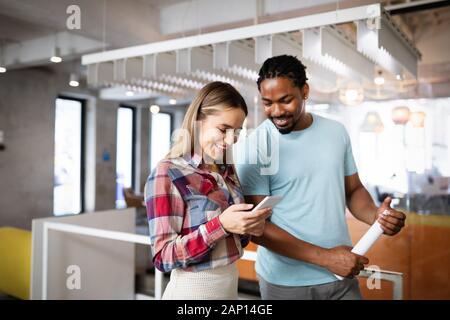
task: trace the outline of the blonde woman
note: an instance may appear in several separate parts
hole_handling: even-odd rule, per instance
[[[148,178],[145,189],[146,203],[152,248],[154,266],[164,272],[172,271],[169,283],[163,295],[163,299],[237,299],[238,270],[235,263],[242,255],[251,235],[260,236],[263,232],[265,221],[271,214],[271,209],[259,210],[253,213],[248,212],[253,205],[244,203],[241,187],[232,164],[226,162],[237,137],[236,131],[241,128],[247,113],[246,103],[237,90],[227,83],[213,82],[208,84],[200,90],[188,109],[182,125],[182,131],[166,158],[160,162]]]

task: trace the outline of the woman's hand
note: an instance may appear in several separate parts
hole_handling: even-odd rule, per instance
[[[238,204],[232,205],[225,210],[219,217],[221,223],[223,228],[229,233],[242,234],[247,234],[257,236],[261,236],[264,231],[265,220],[272,214],[271,208],[262,209],[254,212],[247,211],[245,210],[250,210],[253,206],[253,204],[247,204]]]

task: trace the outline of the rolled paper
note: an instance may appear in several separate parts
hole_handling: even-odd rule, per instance
[[[382,230],[381,226],[377,220],[369,229],[352,249],[351,252],[360,255],[364,255],[371,247],[376,241],[383,233],[383,228]],[[390,211],[386,210],[381,214],[385,215],[389,215],[389,212]],[[343,280],[343,277],[339,276],[340,275],[335,275],[339,280]]]

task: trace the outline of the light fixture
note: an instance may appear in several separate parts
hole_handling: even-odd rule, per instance
[[[62,62],[62,60],[59,47],[55,47],[52,57],[51,56],[50,61],[54,63],[58,63]]]
[[[125,92],[125,94],[127,97],[131,97],[134,96],[135,92],[134,94],[134,91],[129,90]]]
[[[392,115],[391,115],[393,122],[397,125],[406,125],[410,118],[410,110],[408,107],[404,106],[400,106],[395,108],[392,110]]]
[[[161,108],[157,105],[151,105],[150,107],[150,111],[152,114],[156,114],[159,113],[160,109]]]
[[[385,80],[383,76],[382,75],[382,71],[380,71],[382,70],[378,71],[378,75],[374,78],[374,83],[379,86],[383,85],[385,82]]]
[[[397,80],[402,80],[402,76],[399,74],[397,74],[396,77]]]
[[[345,92],[345,96],[347,100],[353,101],[357,99],[358,95],[358,91],[355,89],[347,89]]]
[[[173,99],[169,99],[169,104],[172,105],[176,105],[177,104],[177,100],[172,98]]]
[[[348,106],[355,106],[360,104],[364,99],[364,91],[362,87],[357,83],[351,82],[346,85],[339,90],[339,98],[342,103]]]
[[[7,69],[4,63],[4,45],[3,40],[0,48],[0,73],[4,73],[8,70]]]
[[[410,115],[409,119],[413,127],[418,128],[423,128],[424,126],[425,119],[426,115],[424,112],[420,111],[418,112],[414,112],[410,113]]]
[[[79,79],[77,75],[77,74],[72,73],[70,76],[69,86],[70,85],[72,87],[78,87],[79,85]]]
[[[366,115],[362,125],[361,124],[360,130],[363,132],[375,133],[379,133],[383,131],[384,127],[384,126],[381,119],[379,114],[376,112],[368,112]]]

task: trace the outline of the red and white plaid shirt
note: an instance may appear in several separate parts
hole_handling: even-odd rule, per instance
[[[189,271],[210,269],[230,264],[240,258],[243,253],[243,249],[249,242],[249,237],[232,234],[228,234],[222,227],[218,216],[231,205],[245,202],[233,165],[222,165],[219,173],[208,171],[201,165],[201,156],[195,155],[189,158],[183,157],[162,160],[148,177],[145,189],[145,199],[152,247],[153,260],[155,267],[162,271],[166,272],[176,268],[182,268]]]

